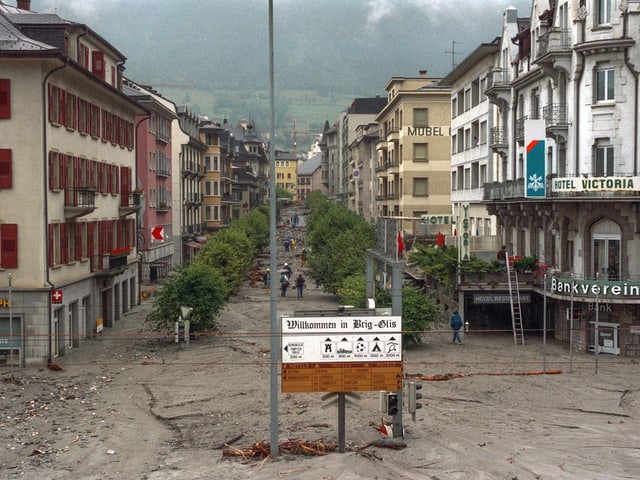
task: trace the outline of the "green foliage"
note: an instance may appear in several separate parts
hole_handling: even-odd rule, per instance
[[[268,245],[269,239],[269,212],[265,205],[251,210],[245,215],[239,219],[233,222],[233,227],[240,230],[243,230],[254,245],[254,249],[257,251]]]
[[[418,289],[411,286],[405,285],[402,290],[402,295],[403,299],[402,306],[403,336],[403,346],[408,347],[421,343],[423,332],[440,319],[441,313],[434,299],[426,295]]]
[[[429,246],[421,244],[415,244],[410,255],[408,264],[411,266],[417,266],[446,286],[450,286],[455,284],[455,280],[458,261],[458,252],[456,248],[446,248]]]
[[[469,260],[461,262],[460,267],[460,273],[464,274],[483,273],[494,273],[500,271],[502,267],[501,266],[499,260],[492,260],[490,263],[474,256],[472,256]]]
[[[242,238],[235,232],[232,234],[225,234],[225,238],[218,237],[222,231],[214,236],[201,250],[201,252],[197,255],[194,263],[203,264],[211,268],[219,270],[223,275],[226,284],[224,292],[227,298],[247,276],[253,257],[249,250],[243,252],[241,245],[247,246],[248,241],[245,236],[242,242],[232,243],[225,241],[231,237]]]
[[[312,213],[307,220],[307,237],[306,242],[311,248],[311,253],[309,257],[309,264],[312,270],[312,277],[328,291],[335,293],[342,283],[344,279],[356,273],[361,273],[365,271],[366,259],[365,255],[366,249],[373,247],[375,243],[375,233],[371,225],[365,222],[363,218],[341,206],[333,204],[327,208],[325,214],[321,216]]]
[[[337,289],[336,293],[341,304],[346,305],[352,305],[356,308],[366,308],[367,304],[366,300],[366,276],[364,272],[360,272],[352,275],[344,279],[343,283]],[[391,302],[391,298],[388,292],[380,289],[376,285],[375,298],[376,306],[388,306]]]
[[[537,270],[538,265],[538,260],[536,256],[525,256],[513,262],[513,266],[517,271],[521,272],[530,271],[532,272]]]
[[[153,298],[153,309],[145,321],[158,331],[172,331],[181,311],[179,307],[184,306],[194,308],[189,318],[191,331],[197,331],[206,330],[215,327],[215,318],[221,311],[225,303],[226,283],[221,273],[215,269],[203,264],[194,263],[183,269],[177,271],[177,275],[170,276]]]
[[[284,188],[279,186],[276,186],[276,198],[279,199],[290,199],[293,197],[292,196],[291,192],[290,192]]]

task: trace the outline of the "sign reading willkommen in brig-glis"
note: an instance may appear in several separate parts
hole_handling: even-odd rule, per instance
[[[402,373],[402,337],[401,316],[368,316],[302,317],[282,317],[282,388],[283,392],[302,391],[355,391],[395,390]]]

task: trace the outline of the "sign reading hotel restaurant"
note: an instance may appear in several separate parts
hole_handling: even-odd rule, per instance
[[[282,317],[282,392],[325,392],[395,390],[402,386],[402,347],[401,316],[340,316],[336,317]]]
[[[510,303],[512,296],[508,293],[477,293],[473,295],[473,304],[503,304]],[[519,296],[520,303],[531,303],[531,295],[528,293],[521,293]]]
[[[554,178],[551,183],[552,191],[556,193],[592,192],[613,191],[640,191],[640,177],[636,176],[632,177],[590,177],[586,178],[576,177],[562,177]]]

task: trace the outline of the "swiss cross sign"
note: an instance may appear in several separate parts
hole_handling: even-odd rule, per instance
[[[53,290],[51,294],[52,303],[56,304],[60,304],[62,303],[63,295],[62,290]]]
[[[152,239],[158,241],[162,241],[165,239],[164,232],[164,228],[161,226],[157,226],[152,229],[151,233]]]

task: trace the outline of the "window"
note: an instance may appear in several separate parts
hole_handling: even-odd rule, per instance
[[[424,143],[417,143],[413,145],[414,149],[414,155],[413,162],[424,162],[428,161],[428,144]]]
[[[104,53],[100,51],[92,51],[92,72],[97,76],[103,80],[105,80],[105,74],[106,72],[104,58]]]
[[[205,206],[205,220],[212,220],[211,207],[212,206]]]
[[[598,25],[609,24],[611,20],[611,0],[597,0],[597,18],[596,20]]]
[[[7,119],[11,118],[10,89],[10,79],[0,79],[0,119]]]
[[[595,149],[595,163],[593,169],[595,176],[609,176],[614,174],[614,146],[602,144],[599,141]]]
[[[5,189],[12,188],[12,150],[8,149],[0,149],[0,189]]]
[[[0,267],[5,268],[18,268],[18,224],[0,224]]]
[[[416,127],[424,127],[428,126],[428,109],[417,108],[412,112],[414,113],[413,126]]]
[[[600,69],[596,71],[596,101],[598,102],[614,100],[614,90],[615,72],[613,68],[607,68],[605,69]]]
[[[413,196],[428,196],[428,178],[413,178]]]

